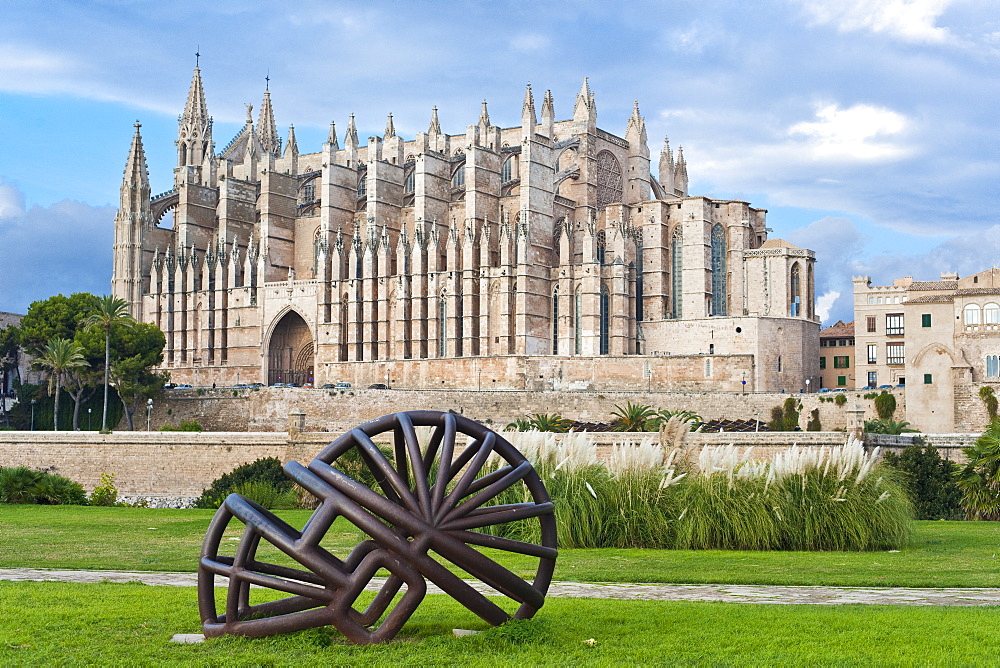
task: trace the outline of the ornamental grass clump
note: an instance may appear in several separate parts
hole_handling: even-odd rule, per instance
[[[894,469],[878,464],[878,449],[867,453],[860,442],[852,441],[841,447],[813,449],[794,447],[777,454],[771,463],[751,458],[752,448],[741,451],[733,445],[702,448],[695,461],[684,443],[672,438],[673,448],[666,450],[651,436],[639,444],[615,443],[603,461],[598,460],[596,446],[585,433],[563,436],[527,432],[508,436],[536,469],[553,499],[560,546],[569,548],[602,547],[769,550],[878,550],[899,548],[908,542],[913,509]],[[506,537],[537,541],[537,522],[523,521],[500,529]],[[517,487],[497,498],[497,503],[514,503],[528,500]]]

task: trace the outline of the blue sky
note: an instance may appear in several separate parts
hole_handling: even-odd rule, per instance
[[[553,91],[557,118],[567,118],[584,75],[596,94],[599,126],[622,135],[635,98],[640,102],[655,161],[665,135],[686,153],[693,194],[745,199],[767,210],[772,234],[817,251],[817,297],[826,322],[851,319],[851,275],[869,274],[880,285],[906,274],[928,280],[947,270],[967,275],[1000,263],[1000,125],[997,120],[1000,85],[1000,2],[977,0],[797,0],[634,2],[295,2],[76,2],[7,0],[0,29],[0,311],[24,312],[30,302],[60,292],[109,292],[113,215],[134,121],[141,120],[154,194],[171,187],[177,115],[182,111],[198,49],[216,145],[221,149],[241,126],[246,102],[258,107],[268,72],[280,133],[294,123],[300,151],[317,151],[333,119],[342,136],[349,114],[355,112],[361,138],[381,132],[391,111],[399,134],[408,137],[426,128],[432,106],[438,105],[443,131],[458,134],[477,120],[482,99],[487,99],[494,124],[517,125],[525,83]]]

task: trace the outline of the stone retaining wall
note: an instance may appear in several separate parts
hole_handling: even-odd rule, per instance
[[[847,429],[847,409],[855,404],[864,407],[867,419],[875,416],[871,400],[864,399],[861,392],[847,392],[848,402],[843,407],[820,399],[833,397],[840,393],[811,394],[696,392],[608,392],[389,390],[350,389],[345,391],[295,388],[265,388],[257,390],[206,389],[200,390],[171,390],[153,407],[152,422],[154,427],[195,419],[206,429],[224,431],[280,431],[286,429],[286,417],[293,408],[306,412],[306,430],[338,432],[391,412],[420,409],[452,410],[489,425],[501,427],[518,417],[534,413],[557,413],[572,420],[610,422],[614,406],[628,402],[646,404],[662,409],[695,411],[705,419],[752,419],[769,420],[772,408],[783,403],[791,395],[803,403],[800,425],[805,430],[810,411],[819,407],[822,429],[830,431]],[[904,415],[905,407],[901,392],[897,399],[897,415]]]
[[[0,432],[0,466],[25,466],[57,473],[79,482],[89,491],[98,484],[103,473],[114,473],[120,494],[129,497],[182,498],[196,497],[216,478],[241,464],[265,457],[308,462],[339,434],[332,433],[242,432],[120,432],[104,435],[91,432]],[[770,459],[774,453],[793,445],[804,447],[830,447],[844,444],[845,436],[843,432],[777,432],[757,433],[690,434],[688,442],[695,449],[708,445],[733,444],[740,448],[753,447],[753,458]],[[615,443],[637,443],[645,439],[659,440],[657,434],[602,433],[589,435],[600,457]]]

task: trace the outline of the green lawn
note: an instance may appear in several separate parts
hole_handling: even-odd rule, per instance
[[[169,643],[172,634],[199,632],[194,589],[121,584],[0,583],[0,665],[404,665],[582,665],[661,664],[763,665],[992,665],[996,659],[995,630],[1000,614],[996,608],[873,606],[800,606],[561,599],[549,600],[534,620],[492,629],[445,596],[428,596],[395,641],[382,646],[353,647],[328,629],[316,629],[280,637],[260,639],[219,638],[196,646]],[[484,630],[482,635],[454,639],[450,634],[453,628]],[[593,647],[583,641],[594,638]]]
[[[863,586],[958,587],[1000,587],[1000,534],[995,523],[915,521],[912,545],[898,552],[771,552],[600,549],[560,550],[555,577],[559,580],[645,582]],[[195,571],[201,542],[213,511],[83,507],[0,505],[0,568],[19,567],[168,571]],[[346,553],[361,537],[350,525],[338,523],[328,535],[327,546],[337,554]],[[533,569],[532,559],[505,554],[498,557],[506,566],[526,576]],[[310,511],[284,511],[279,514],[296,526],[302,526]],[[280,562],[281,556],[262,548],[262,555]],[[231,527],[231,538],[239,535],[236,521]]]

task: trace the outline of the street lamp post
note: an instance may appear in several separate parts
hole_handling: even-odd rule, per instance
[[[806,393],[809,393],[810,391],[811,377],[805,380],[806,388]]]
[[[153,399],[149,398],[147,401],[147,432],[151,431],[150,430],[151,418],[151,413],[153,406]]]
[[[36,399],[32,398],[34,399],[31,399],[31,429],[29,430],[33,431],[34,429],[34,421],[35,409]]]
[[[91,423],[92,413],[93,409],[92,408],[88,408],[88,431],[91,430]]]

